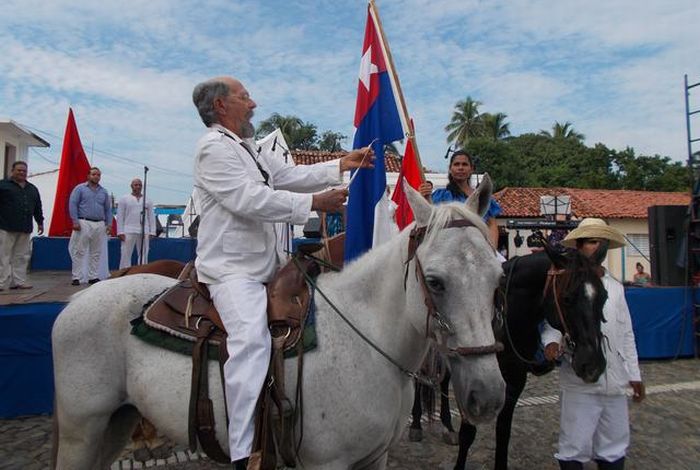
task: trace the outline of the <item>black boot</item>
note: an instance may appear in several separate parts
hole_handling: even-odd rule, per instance
[[[625,457],[623,456],[615,461],[611,462],[595,459],[599,470],[624,470],[624,465]]]
[[[583,470],[583,463],[578,461],[568,461],[558,460],[559,464],[561,470]]]
[[[243,458],[232,462],[232,466],[234,470],[247,470],[248,460],[250,459],[246,458]]]

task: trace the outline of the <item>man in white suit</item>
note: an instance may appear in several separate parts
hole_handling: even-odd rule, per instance
[[[227,349],[230,356],[224,367],[225,385],[229,418],[229,440],[230,456],[235,469],[245,469],[252,448],[255,404],[264,382],[271,352],[271,342],[266,313],[267,303],[265,286],[285,256],[277,247],[275,222],[305,224],[312,211],[333,212],[340,210],[348,194],[347,189],[335,189],[315,194],[309,194],[342,183],[342,171],[358,168],[371,168],[374,156],[370,148],[354,150],[341,159],[309,166],[294,166],[258,150],[253,139],[254,127],[250,121],[256,104],[240,81],[230,77],[219,77],[198,84],[193,91],[193,101],[207,130],[197,143],[194,180],[201,206],[196,265],[199,280],[208,284],[211,296],[228,332]]]
[[[152,202],[147,200],[145,204],[145,215],[143,214],[144,208],[144,202],[142,192],[143,184],[140,179],[136,178],[131,181],[132,192],[119,199],[117,210],[117,235],[121,242],[121,255],[119,269],[130,267],[134,248],[137,250],[138,264],[144,264],[148,262],[149,236],[155,236],[156,225]],[[143,245],[143,262],[142,258],[142,243]]]

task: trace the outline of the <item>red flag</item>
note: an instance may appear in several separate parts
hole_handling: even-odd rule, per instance
[[[420,171],[413,148],[412,139],[408,139],[399,175],[392,199],[397,205],[395,216],[396,223],[401,231],[415,219],[403,189],[403,180],[406,180],[410,186],[417,190],[422,181]]]
[[[73,224],[69,214],[69,197],[75,186],[86,181],[90,166],[80,140],[72,109],[70,107],[63,141],[63,145],[53,211],[49,232],[49,236],[70,236]]]

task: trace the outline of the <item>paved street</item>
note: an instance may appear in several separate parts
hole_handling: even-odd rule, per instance
[[[700,470],[700,360],[686,360],[645,362],[641,365],[649,395],[643,404],[630,404],[632,442],[626,469],[677,469]],[[557,378],[555,372],[543,377],[530,377],[522,402],[515,413],[510,462],[513,470],[549,469],[554,470],[558,468],[552,456],[556,446],[558,423]],[[0,469],[35,470],[49,468],[51,420],[47,415],[0,421]],[[451,469],[456,455],[456,448],[443,443],[441,439],[442,428],[436,423],[424,425],[424,440],[419,443],[408,442],[406,435],[390,454],[389,469]],[[133,453],[127,452],[113,465],[113,469],[154,468],[186,470],[231,468],[219,465],[179,449],[173,449],[173,453],[157,460],[153,459],[142,463],[133,459]],[[494,445],[494,425],[481,426],[469,459],[469,470],[488,469],[492,467]]]

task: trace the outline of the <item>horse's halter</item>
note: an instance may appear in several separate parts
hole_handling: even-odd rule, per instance
[[[446,335],[453,335],[454,331],[448,321],[437,309],[427,285],[421,263],[416,253],[426,234],[426,226],[419,227],[415,226],[410,234],[408,249],[408,256],[406,262],[406,268],[408,271],[408,264],[413,258],[415,261],[415,274],[421,286],[424,297],[424,301],[427,308],[426,321],[426,337],[435,339],[438,344],[439,349],[448,356],[476,356],[494,354],[503,350],[503,344],[497,341],[490,345],[449,348],[439,341],[434,332],[431,332],[430,325],[430,319],[434,320],[441,331]],[[442,228],[465,227],[476,227],[473,223],[466,219],[458,219],[450,222]]]
[[[561,307],[559,300],[559,296],[560,292],[557,288],[557,278],[567,271],[564,269],[558,269],[553,266],[549,268],[543,292],[543,299],[546,298],[547,292],[551,289],[552,294],[554,301],[556,310],[563,329],[564,329],[564,339],[567,346],[572,352],[575,350],[576,344],[571,335],[570,330],[566,321],[563,309]]]

